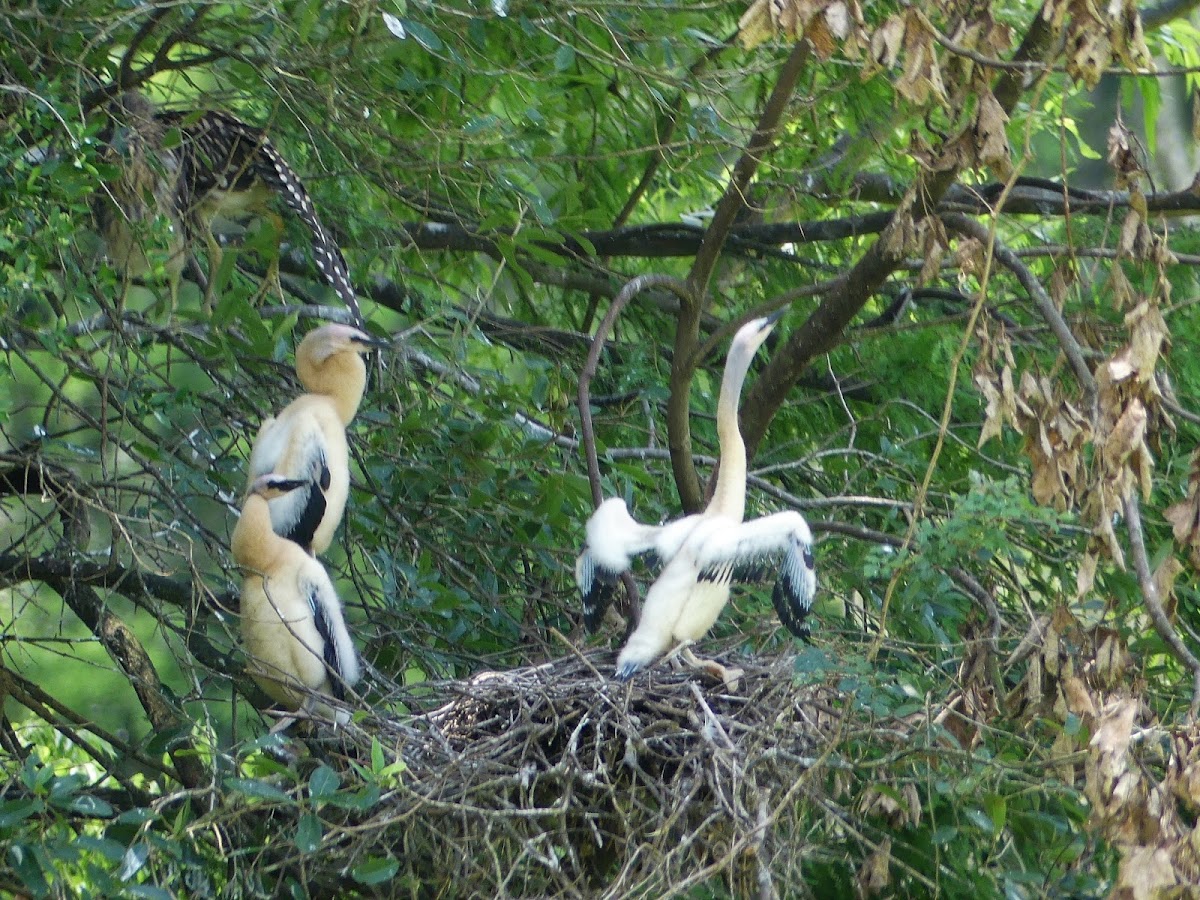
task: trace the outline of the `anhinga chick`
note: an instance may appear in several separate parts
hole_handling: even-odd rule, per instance
[[[341,603],[324,566],[297,544],[273,532],[267,501],[302,488],[305,482],[270,473],[253,480],[231,540],[232,555],[245,574],[240,595],[242,633],[250,675],[268,695],[289,710],[302,710],[330,718],[341,725],[349,721],[349,713],[321,701],[320,695],[344,701],[347,689],[361,677],[358,658],[344,619]]]
[[[270,512],[274,530],[317,555],[328,549],[345,510],[350,478],[346,428],[357,412],[366,385],[366,368],[362,355],[372,348],[388,345],[354,328],[338,324],[325,324],[306,335],[297,349],[295,366],[299,380],[307,391],[262,424],[255,439],[249,466],[249,482],[268,472],[305,482],[305,486],[270,501]]]
[[[739,396],[752,359],[781,316],[781,312],[746,323],[734,336],[727,359],[716,412],[720,452],[719,469],[712,499],[704,511],[661,526],[648,526],[634,520],[620,498],[605,500],[588,521],[586,545],[576,564],[576,577],[584,599],[585,625],[597,626],[622,574],[635,556],[653,552],[664,567],[648,592],[639,622],[618,657],[616,677],[627,680],[677,643],[687,645],[704,636],[714,623],[727,601],[732,582],[756,581],[773,569],[779,573],[772,600],[784,626],[799,636],[808,636],[805,621],[816,587],[811,532],[800,513],[784,512],[744,523],[747,457],[738,422]],[[716,663],[697,660],[685,645],[684,658],[730,683],[737,675]]]

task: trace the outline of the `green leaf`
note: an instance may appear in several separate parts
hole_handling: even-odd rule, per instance
[[[168,891],[162,888],[148,884],[134,884],[126,886],[124,890],[126,895],[133,897],[147,898],[147,900],[174,900],[173,895]]]
[[[26,844],[17,843],[8,848],[7,859],[24,886],[35,896],[45,896],[49,891],[49,887],[34,849]]]
[[[149,858],[151,847],[145,842],[134,844],[127,849],[122,859],[121,866],[118,872],[118,878],[123,881],[127,881],[134,877],[145,865]]]
[[[352,877],[361,884],[372,885],[384,883],[392,879],[399,869],[399,864],[396,860],[385,858],[372,857],[355,867],[351,873]]]
[[[972,822],[979,829],[989,834],[995,833],[995,831],[992,819],[982,811],[976,808],[970,807],[965,810],[966,818]]]
[[[371,754],[372,772],[377,775],[384,769],[385,762],[382,745],[376,737],[372,737]]]
[[[957,838],[959,831],[957,827],[951,826],[944,826],[935,830],[930,837],[930,842],[935,846],[944,846]]]
[[[356,792],[343,791],[324,797],[324,802],[342,809],[362,811],[368,811],[377,804],[381,796],[379,788],[373,785],[369,785]]]
[[[158,814],[153,810],[145,808],[133,808],[118,815],[115,821],[118,824],[139,826],[158,818]]]
[[[319,849],[323,835],[323,827],[319,818],[311,813],[307,813],[300,817],[296,830],[295,841],[296,846],[301,852],[310,853]]]
[[[125,845],[108,838],[101,838],[88,835],[79,835],[73,841],[84,851],[96,854],[113,864],[120,862],[126,850]]]
[[[72,812],[92,817],[105,818],[113,816],[115,811],[111,804],[104,800],[93,796],[85,794],[53,801],[56,807]]]
[[[224,783],[227,789],[248,797],[284,803],[294,803],[294,797],[268,782],[254,779],[228,778]]]
[[[41,800],[33,798],[0,802],[0,828],[8,828],[33,815],[40,813],[45,809],[45,805]]]
[[[433,31],[424,25],[405,18],[402,22],[404,27],[411,36],[427,50],[432,53],[443,50],[443,43]]]
[[[309,780],[309,788],[310,798],[315,801],[327,800],[336,794],[340,786],[340,778],[329,766],[321,765],[314,771]]]
[[[554,65],[557,72],[564,72],[572,68],[575,64],[576,56],[576,52],[574,47],[568,44],[563,44],[558,49],[554,58]]]
[[[994,833],[999,833],[1005,828],[1007,816],[1007,802],[1005,798],[996,794],[991,794],[984,797],[984,808],[990,818]]]

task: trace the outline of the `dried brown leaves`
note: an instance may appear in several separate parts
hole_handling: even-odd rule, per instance
[[[1163,514],[1172,527],[1175,540],[1187,553],[1193,567],[1200,571],[1200,449],[1194,453],[1191,461],[1187,492],[1184,500],[1169,507]]]
[[[1106,626],[1084,627],[1064,606],[1036,622],[1010,662],[1029,657],[1025,677],[1009,697],[1013,707],[1034,721],[1048,717],[1066,726],[1073,717],[1081,727],[1061,729],[1050,751],[1055,773],[1069,785],[1081,779],[1091,812],[1090,828],[1120,852],[1121,862],[1112,897],[1131,898],[1181,896],[1162,892],[1176,885],[1194,885],[1200,880],[1200,724],[1193,722],[1174,730],[1163,727],[1140,698],[1145,689],[1120,633]],[[1174,566],[1156,576],[1165,580],[1159,590],[1168,590]]]
[[[1053,0],[1043,8],[1044,17],[1059,27],[1066,21],[1066,60],[1068,73],[1091,88],[1095,87],[1104,71],[1115,59],[1130,69],[1154,71],[1153,61],[1147,46],[1136,2],[1132,0],[1112,0],[1101,6],[1089,0]]]
[[[1150,714],[1136,699],[1115,698],[1104,706],[1098,727],[1090,743],[1086,772],[1086,793],[1093,807],[1093,823],[1107,840],[1117,845],[1122,857],[1112,897],[1141,898],[1193,895],[1164,893],[1175,885],[1195,885],[1200,877],[1200,825],[1194,824],[1200,809],[1200,730],[1195,724],[1171,733],[1147,720]],[[1143,721],[1147,734],[1139,735],[1134,726]],[[1170,743],[1164,766],[1164,744]]]
[[[857,58],[867,41],[863,14],[857,0],[755,0],[739,20],[738,40],[745,49],[751,49],[779,34],[792,40],[807,39],[820,59],[828,59],[840,48],[848,58]]]

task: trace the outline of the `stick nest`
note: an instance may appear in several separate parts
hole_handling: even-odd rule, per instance
[[[369,823],[358,823],[356,851],[398,859],[402,868],[392,884],[422,896],[655,896],[718,878],[735,893],[770,896],[798,874],[802,853],[795,839],[811,771],[841,723],[842,698],[826,686],[796,687],[790,655],[774,660],[738,659],[744,673],[735,692],[690,668],[677,672],[662,664],[628,683],[614,681],[609,654],[592,654],[504,672],[485,672],[468,681],[426,684],[425,712],[411,719],[383,719],[350,730],[351,741],[392,738],[408,769]]]

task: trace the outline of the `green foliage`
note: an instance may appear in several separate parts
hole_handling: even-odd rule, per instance
[[[0,890],[38,895],[164,896],[172,883],[197,896],[402,890],[396,847],[347,848],[355,829],[408,783],[404,751],[380,730],[368,752],[283,763],[288,744],[263,733],[237,637],[237,572],[227,548],[255,428],[297,390],[290,361],[313,304],[334,302],[313,268],[307,228],[287,215],[283,254],[264,220],[230,230],[217,272],[197,237],[176,310],[168,310],[169,219],[141,222],[151,271],[139,281],[107,261],[92,216],[124,169],[102,147],[104,92],[132,85],[168,108],[221,108],[268,129],[273,144],[304,178],[324,222],[345,252],[374,332],[405,337],[378,362],[351,436],[354,478],[348,516],[327,563],[370,671],[363,694],[372,711],[403,718],[416,710],[394,688],[536,662],[585,646],[571,569],[593,501],[579,450],[575,398],[589,334],[620,286],[639,273],[689,275],[706,211],[717,206],[790,52],[786,40],[745,51],[730,39],[746,6],[484,3],[117,6],[90,1],[7,9],[0,28],[0,353],[1,572],[0,679],[14,678],[0,726],[28,755],[0,757]],[[1166,718],[1188,705],[1186,672],[1149,621],[1139,580],[1104,556],[1090,590],[1076,590],[1087,553],[1099,553],[1086,483],[1059,512],[1030,499],[1037,416],[978,446],[987,406],[978,382],[1011,365],[994,347],[1007,338],[1014,383],[1041,376],[1090,416],[1059,341],[1013,272],[946,233],[912,227],[888,276],[832,311],[837,291],[795,299],[795,289],[857,269],[877,238],[871,218],[951,175],[962,190],[943,211],[976,213],[1047,288],[1095,374],[1130,341],[1130,307],[1111,302],[1114,272],[1157,305],[1175,344],[1153,380],[1128,380],[1153,396],[1146,432],[1155,463],[1143,521],[1152,565],[1186,557],[1163,513],[1187,496],[1200,390],[1194,264],[1200,238],[1186,219],[1147,222],[1183,264],[1114,256],[1127,208],[1089,206],[1075,193],[1070,218],[1056,214],[1060,190],[1014,197],[1043,205],[991,217],[972,198],[996,202],[1005,166],[948,141],[978,138],[979,87],[1011,72],[952,52],[952,42],[979,38],[943,8],[882,3],[862,9],[868,39],[899,15],[944,37],[874,70],[846,37],[808,58],[705,297],[700,337],[770,301],[792,305],[764,359],[779,360],[819,307],[818,343],[754,454],[749,515],[799,507],[816,530],[820,592],[811,647],[783,634],[763,589],[740,590],[712,633],[744,654],[796,654],[796,684],[836,686],[852,724],[816,767],[805,834],[793,834],[812,895],[848,896],[875,849],[890,838],[894,892],[952,896],[1103,895],[1116,885],[1119,858],[1096,829],[1079,781],[1052,777],[1060,735],[1086,743],[1095,721],[1025,697],[1030,657],[1004,662],[1037,622],[1064,608],[1136,655],[1122,682]],[[603,489],[650,523],[679,515],[667,412],[678,355],[676,297],[647,291],[623,312],[592,386]],[[1058,56],[1010,111],[1006,126],[1015,173],[1083,186],[1106,156],[1111,109],[1080,95]],[[693,453],[717,456],[716,407],[723,341],[688,385]],[[1122,81],[1115,99],[1154,151],[1155,120],[1176,106],[1169,84],[1145,76]],[[149,654],[153,677],[127,671],[128,658],[64,596],[82,584]],[[1014,40],[969,48],[976,57],[1011,56],[1037,13],[1029,3],[988,10]],[[1195,27],[1180,20],[1150,36],[1174,66],[1197,67]],[[1188,643],[1200,628],[1200,588],[1181,576],[1168,605]],[[984,692],[971,727],[939,724],[935,710],[972,690]],[[179,754],[200,761],[214,787],[182,792]],[[140,690],[150,684],[178,721],[151,722]],[[1081,472],[1093,478],[1104,456],[1099,438],[1081,450]],[[696,897],[732,893],[721,872],[689,889]],[[211,276],[216,304],[204,312],[198,270]],[[31,460],[44,482],[14,488]],[[232,855],[220,830],[234,820],[240,842]],[[278,285],[263,277],[277,259],[286,275]],[[750,383],[781,367],[759,361]],[[320,873],[311,888],[297,852]],[[900,743],[890,731],[918,720]]]

